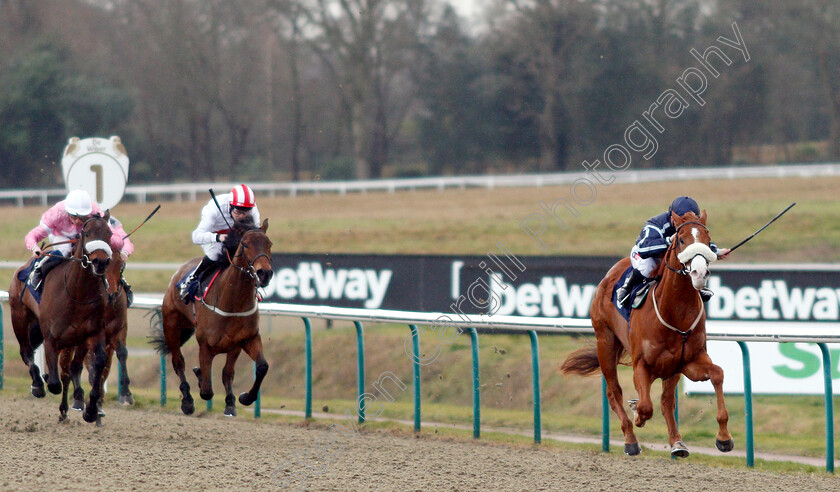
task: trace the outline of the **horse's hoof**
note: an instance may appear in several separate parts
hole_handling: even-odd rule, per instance
[[[256,400],[252,398],[251,398],[248,392],[245,392],[239,395],[239,401],[242,405],[249,406]]]
[[[132,394],[129,394],[125,395],[120,395],[118,401],[120,405],[127,406],[133,406],[135,402]]]
[[[717,438],[715,444],[718,450],[722,452],[728,452],[734,450],[734,441],[731,439],[725,441],[717,440]]]
[[[213,396],[214,398],[214,393],[211,391],[207,393],[204,392],[200,392],[200,396],[203,400],[207,401],[212,400]]]
[[[84,411],[85,407],[86,406],[84,402],[79,400],[74,400],[73,404],[71,408],[74,410],[79,411]]]
[[[181,406],[181,408],[182,412],[186,415],[190,415],[194,413],[195,409],[193,401],[182,401]]]
[[[630,456],[635,456],[641,454],[641,448],[637,441],[636,443],[631,443],[629,444],[625,443],[624,449],[624,453]]]
[[[104,425],[99,417],[98,419],[97,417],[95,424],[96,427],[103,427]]]
[[[60,394],[62,390],[62,386],[60,382],[59,383],[53,384],[47,384],[47,387],[51,394]]]
[[[224,412],[224,416],[231,417],[236,417],[237,415],[236,408],[232,406],[230,406],[225,408]]]
[[[44,398],[46,394],[45,388],[42,386],[38,386],[32,385],[31,388],[31,393],[34,397],[39,398]]]
[[[690,453],[685,445],[682,441],[678,441],[672,446],[671,453],[671,458],[684,458],[688,457]]]
[[[86,410],[86,411],[83,412],[83,418],[85,422],[92,423],[96,422],[98,419],[98,415],[96,411],[90,412]]]
[[[99,417],[103,417],[107,415],[106,414],[102,408],[99,408],[97,413]]]

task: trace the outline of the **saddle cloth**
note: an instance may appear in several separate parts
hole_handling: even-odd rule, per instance
[[[613,304],[622,316],[629,322],[630,318],[631,310],[641,307],[644,303],[650,288],[655,282],[651,279],[645,279],[631,290],[630,297],[631,301],[626,307],[619,307],[617,302],[616,293],[619,287],[624,284],[625,280],[632,273],[632,265],[620,276],[617,282],[613,287],[611,299]]]
[[[188,293],[188,300],[196,300],[203,297],[214,281],[221,272],[221,269],[216,269],[214,270],[205,272],[204,279],[198,279],[199,281],[193,283]],[[197,268],[197,266],[192,269],[188,270],[184,276],[179,281],[176,286],[180,291],[186,280]]]
[[[17,279],[23,283],[26,289],[28,289],[30,293],[38,304],[40,304],[41,298],[41,292],[33,288],[27,281],[33,267],[31,261],[27,266],[18,273]]]

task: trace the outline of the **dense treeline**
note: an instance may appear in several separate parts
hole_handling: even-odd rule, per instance
[[[601,165],[615,170],[629,167],[700,166],[778,161],[794,162],[838,159],[840,147],[840,4],[826,0],[748,2],[741,0],[484,0],[477,18],[464,19],[441,0],[0,0],[0,188],[60,186],[59,155],[69,137],[120,135],[132,158],[131,183],[222,179],[277,180],[572,170]]]

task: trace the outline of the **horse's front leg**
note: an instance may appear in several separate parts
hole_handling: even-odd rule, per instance
[[[114,349],[110,341],[105,347],[105,364],[102,370],[102,374],[100,378],[100,397],[97,403],[99,417],[106,415],[103,409],[104,401],[104,385],[109,375],[113,357]]]
[[[211,352],[209,346],[205,343],[199,341],[199,366],[193,369],[195,374],[198,379],[200,393],[200,397],[205,400],[208,401],[212,399],[214,395],[212,388],[212,383],[211,379],[213,354]]]
[[[130,380],[127,371],[127,364],[126,366],[128,352],[124,341],[119,341],[115,351],[119,364],[119,382],[120,386],[119,403],[121,405],[126,405],[130,406],[134,405],[134,399],[130,389]]]
[[[667,426],[672,457],[687,457],[689,453],[688,449],[681,440],[681,435],[677,426],[675,413],[676,405],[676,394],[675,392],[679,382],[679,373],[662,381],[661,410]]]
[[[62,386],[59,378],[58,355],[54,338],[49,336],[44,339],[44,347],[45,361],[47,368],[47,374],[45,374],[45,378],[47,381],[47,387],[51,394],[59,394],[62,390]]]
[[[84,391],[81,385],[81,373],[90,348],[87,343],[85,345],[77,347],[75,350],[73,360],[70,366],[70,378],[74,385],[74,394],[73,392],[74,402],[72,408],[75,410],[82,411],[85,409],[84,396],[85,398]],[[88,368],[89,371],[92,375],[92,369]]]
[[[728,452],[734,449],[734,442],[727,428],[728,422],[728,412],[725,405],[725,401],[722,387],[724,374],[722,369],[713,363],[707,353],[705,351],[684,367],[683,372],[687,377],[693,381],[702,381],[711,380],[715,391],[717,403],[717,419],[719,426],[715,444],[718,449],[723,452]]]
[[[597,352],[599,364],[606,384],[607,399],[612,410],[620,419],[622,431],[625,439],[624,450],[625,454],[633,456],[641,454],[641,448],[634,433],[633,426],[623,406],[623,391],[618,381],[617,368],[617,354],[620,349],[618,338],[608,331],[603,337],[599,334],[597,341]]]
[[[100,330],[99,335],[96,340],[94,351],[94,361],[93,368],[94,376],[88,404],[83,414],[84,421],[91,423],[95,422],[99,425],[98,405],[102,392],[102,375],[106,362],[106,355],[104,347],[105,343],[104,330]]]
[[[240,403],[247,406],[252,404],[258,396],[262,381],[267,373],[269,366],[263,355],[263,351],[260,334],[257,334],[246,343],[243,348],[256,364],[255,379],[251,388],[248,392],[242,393],[239,397]]]
[[[30,323],[25,317],[21,319],[13,308],[12,313],[12,323],[15,328],[15,334],[19,341],[20,353],[22,360],[27,367],[32,380],[32,384],[30,388],[31,394],[37,398],[41,398],[45,397],[46,393],[43,379],[41,378],[40,369],[34,360],[34,351],[37,346],[33,346],[33,341],[36,337],[39,345],[42,338],[39,325],[35,322]],[[20,336],[18,326],[27,326],[25,333]]]
[[[227,353],[226,363],[222,372],[222,380],[225,390],[225,405],[224,415],[234,417],[236,416],[236,410],[235,399],[232,388],[236,361],[241,351],[241,348],[237,347]]]
[[[62,393],[59,409],[60,411],[59,422],[63,422],[67,418],[68,406],[68,391],[70,379],[70,375],[72,371],[71,364],[73,349],[63,349],[59,355],[59,365],[61,373]]]
[[[633,377],[634,383],[638,396],[638,401],[634,410],[634,424],[638,427],[643,427],[648,419],[653,417],[653,408],[650,394],[650,390],[653,380],[647,365],[640,356],[638,359],[633,361]]]

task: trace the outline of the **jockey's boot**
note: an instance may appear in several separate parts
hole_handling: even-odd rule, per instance
[[[707,302],[714,296],[714,292],[709,289],[705,288],[701,288],[699,292],[702,302]]]
[[[122,285],[126,295],[127,303],[127,307],[130,307],[133,303],[133,292],[130,285],[125,278],[126,277],[121,276],[120,281]]]
[[[196,268],[185,280],[179,293],[182,300],[187,305],[190,301],[190,293],[194,291],[193,283],[200,282],[205,272],[212,266],[217,263],[205,255]]]
[[[35,260],[31,271],[27,279],[28,283],[33,289],[38,290],[43,279],[41,271],[41,263],[46,260],[46,256]]]
[[[60,261],[59,258],[54,255],[46,254],[34,261],[33,267],[27,280],[28,284],[34,289],[40,291],[42,285],[43,279],[50,270]]]
[[[643,274],[634,268],[631,273],[626,279],[624,283],[616,292],[616,303],[621,308],[626,308],[629,304],[630,295],[634,287],[640,283],[646,278]]]

